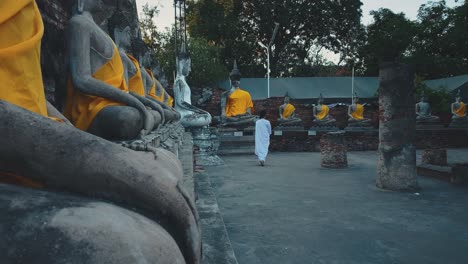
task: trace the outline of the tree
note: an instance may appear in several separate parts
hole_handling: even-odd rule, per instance
[[[365,43],[359,50],[359,56],[362,60],[360,66],[364,68],[365,74],[374,76],[378,75],[380,63],[386,61],[402,61],[409,54],[411,45],[412,42],[416,33],[416,25],[411,21],[402,13],[397,14],[388,9],[380,9],[376,11],[371,11],[371,15],[373,16],[374,22],[368,26],[366,30]]]
[[[197,87],[201,87],[213,84],[224,79],[228,76],[228,72],[224,64],[220,62],[220,53],[219,48],[207,40],[201,37],[190,37],[188,40],[188,49],[192,63],[192,71],[188,78],[189,84]],[[157,7],[151,7],[146,4],[143,8],[143,15],[140,24],[144,42],[151,48],[153,55],[157,58],[160,71],[169,82],[174,82],[175,64],[174,28],[169,32],[160,32],[157,28],[154,19],[159,13]]]
[[[309,1],[303,0],[244,0],[200,0],[188,2],[189,10],[189,31],[191,36],[200,36],[206,38],[222,49],[222,55],[226,65],[232,65],[233,60],[237,59],[244,76],[255,77],[263,76],[265,72],[261,65],[265,62],[265,52],[256,42],[261,41],[265,44],[269,44],[275,22],[279,23],[280,27],[270,55],[272,76],[290,76],[312,67],[314,53],[313,49],[322,47],[343,54],[343,60],[350,55],[355,47],[353,40],[353,36],[360,27],[361,1],[357,0],[342,1],[326,0]]]

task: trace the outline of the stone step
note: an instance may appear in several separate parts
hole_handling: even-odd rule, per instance
[[[205,173],[195,173],[195,188],[198,199],[196,203],[199,214],[202,231],[203,251],[203,255],[202,264],[238,264],[222,217],[219,208],[217,200],[210,181],[209,175]]]
[[[234,146],[230,147],[224,147],[219,149],[218,151],[218,155],[237,155],[250,154],[254,154],[255,152],[255,146]]]

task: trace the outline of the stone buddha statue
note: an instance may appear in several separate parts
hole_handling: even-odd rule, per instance
[[[348,127],[367,127],[371,125],[371,120],[366,118],[364,118],[364,112],[365,110],[363,105],[359,103],[359,98],[356,92],[354,95],[353,103],[352,104],[348,106],[348,117],[349,115],[348,123]]]
[[[146,98],[145,87],[143,80],[143,73],[140,66],[139,62],[131,55],[127,51],[131,46],[131,42],[130,27],[126,26],[122,23],[114,28],[114,38],[120,54],[124,67],[125,71],[124,75],[126,80],[127,80],[129,92],[132,96],[136,97],[139,101],[145,105],[153,116],[155,121],[155,127],[160,124],[164,123],[165,116],[163,109],[159,104],[152,101]]]
[[[313,110],[314,121],[314,125],[318,127],[334,127],[335,125],[336,120],[329,114],[330,110],[328,106],[324,104],[323,103],[323,97],[321,92],[317,102],[317,105],[314,105]]]
[[[450,127],[468,127],[468,116],[466,111],[466,107],[465,103],[461,100],[460,94],[460,90],[459,89],[455,99],[455,101],[451,105],[452,118],[451,120]]]
[[[15,256],[43,251],[58,236],[52,222],[59,219],[58,214],[62,213],[65,230],[70,231],[73,250],[59,252],[61,256],[79,256],[83,259],[98,259],[100,252],[92,247],[98,244],[116,252],[122,249],[110,240],[118,238],[125,240],[129,236],[118,236],[119,230],[96,230],[96,220],[104,219],[101,211],[92,209],[99,203],[102,210],[107,202],[129,209],[123,216],[134,215],[147,229],[141,231],[151,235],[145,237],[146,242],[152,245],[153,251],[141,250],[144,245],[131,244],[131,249],[144,260],[149,256],[161,263],[201,263],[201,236],[195,204],[183,188],[181,181],[183,170],[177,158],[170,152],[158,148],[156,159],[152,153],[133,151],[48,117],[64,118],[48,108],[45,98],[40,62],[40,44],[44,28],[39,10],[34,0],[5,1],[0,6],[0,97],[0,169],[0,180],[6,176],[11,178],[7,185],[2,185],[2,190],[9,189],[9,199],[28,197],[36,206],[28,207],[38,219],[51,221],[40,221],[40,226],[32,224],[19,240],[29,242],[21,244],[24,249],[4,256],[7,262],[16,262]],[[111,40],[96,27],[89,13],[99,8],[99,0],[77,0],[77,14],[72,18],[70,29],[78,30],[73,40],[88,48],[83,54],[72,49],[72,60],[84,59],[88,65],[79,66],[79,61],[72,62],[71,71],[79,75],[74,77],[74,84],[108,88],[99,78],[105,78],[108,69],[101,71],[93,77],[94,72],[118,53]],[[49,193],[54,191],[77,195],[81,202],[63,203],[63,199]],[[110,112],[119,115],[112,120],[134,117],[140,118],[139,111],[134,115],[121,109]],[[47,251],[39,257],[48,259],[40,263],[56,263],[57,251]],[[110,83],[123,81],[123,66],[114,60],[112,65],[121,73],[115,80],[104,79]],[[110,86],[109,97],[119,98],[120,89]],[[14,215],[14,221],[20,223],[30,218],[24,214]],[[98,51],[107,56],[107,61],[101,57],[93,58],[92,53]],[[128,259],[113,259],[112,263],[128,263]],[[78,207],[88,211],[83,214],[72,213]],[[113,219],[125,227],[126,219]],[[0,247],[2,251],[10,245],[3,243]],[[60,211],[65,204],[69,205],[68,210]],[[42,188],[40,192],[25,187]],[[14,182],[19,177],[27,180]],[[1,224],[9,220],[2,217]],[[7,204],[2,200],[1,206]]]
[[[279,117],[278,122],[279,126],[303,126],[302,120],[295,115],[295,108],[290,102],[290,97],[286,95],[284,99],[284,103],[279,107]]]
[[[415,105],[416,119],[416,123],[419,125],[425,125],[440,124],[440,118],[436,116],[433,116],[431,112],[431,107],[427,100],[426,95],[425,97],[424,92],[421,96],[420,101]]]
[[[240,126],[253,125],[258,116],[253,115],[253,103],[250,94],[246,91],[241,89],[240,86],[241,73],[238,69],[236,61],[234,63],[234,67],[230,74],[230,80],[231,86],[229,91],[224,92],[221,96],[221,121],[222,125],[233,126]]]
[[[164,112],[165,120],[168,123],[172,122],[176,122],[180,120],[180,114],[174,109],[163,102],[163,99],[165,91],[159,81],[154,77],[153,73],[150,69],[151,61],[151,57],[150,52],[146,52],[140,59],[141,71],[145,89],[145,94],[146,98],[161,106]],[[159,92],[159,96],[157,95]]]
[[[112,39],[97,25],[93,19],[92,13],[100,10],[102,1],[78,0],[72,17],[68,25],[68,45],[70,78],[68,82],[65,116],[78,128],[109,140],[129,140],[148,133],[155,127],[154,117],[138,99],[130,94],[127,85],[124,66],[117,47]]]
[[[185,44],[182,44],[181,51],[177,58],[177,76],[174,85],[174,90],[175,104],[174,108],[180,113],[181,117],[181,122],[184,127],[203,127],[208,126],[211,122],[211,115],[207,112],[196,107],[191,104],[191,90],[186,81],[186,77],[187,77],[191,69],[191,60],[185,48]]]

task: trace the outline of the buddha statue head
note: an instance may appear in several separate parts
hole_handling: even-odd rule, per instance
[[[114,30],[114,36],[115,44],[120,48],[122,48],[126,50],[132,46],[132,39],[131,30],[129,26],[124,26],[123,22],[121,25],[115,27]]]
[[[320,105],[318,106],[322,105],[324,100],[323,101],[323,96],[321,92],[317,101],[317,105]]]
[[[290,100],[290,98],[287,94],[284,99],[284,104],[289,104]]]
[[[235,60],[234,63],[233,69],[230,74],[230,77],[231,87],[235,87],[236,88],[240,87],[240,83],[241,77],[242,76],[238,68],[237,63]]]
[[[460,103],[461,100],[460,89],[457,91],[457,93],[455,97],[455,101],[456,103]]]
[[[177,58],[177,66],[178,74],[179,74],[186,77],[188,76],[191,70],[191,60],[189,55],[186,49],[186,47],[185,43],[183,43],[179,54]]]
[[[354,92],[353,99],[353,104],[358,104],[359,102],[359,98],[356,92]]]
[[[427,96],[426,96],[424,91],[423,91],[420,96],[420,102],[427,102]]]
[[[100,10],[103,5],[103,1],[101,0],[77,0],[75,4],[73,9],[74,13],[79,14],[81,14],[86,11],[93,13],[93,11],[95,11]]]

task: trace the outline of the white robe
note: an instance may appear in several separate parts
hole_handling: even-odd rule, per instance
[[[267,157],[270,140],[271,129],[271,125],[269,121],[265,119],[261,119],[256,121],[255,130],[255,153],[258,157],[259,160],[261,160],[265,161],[266,157]]]

